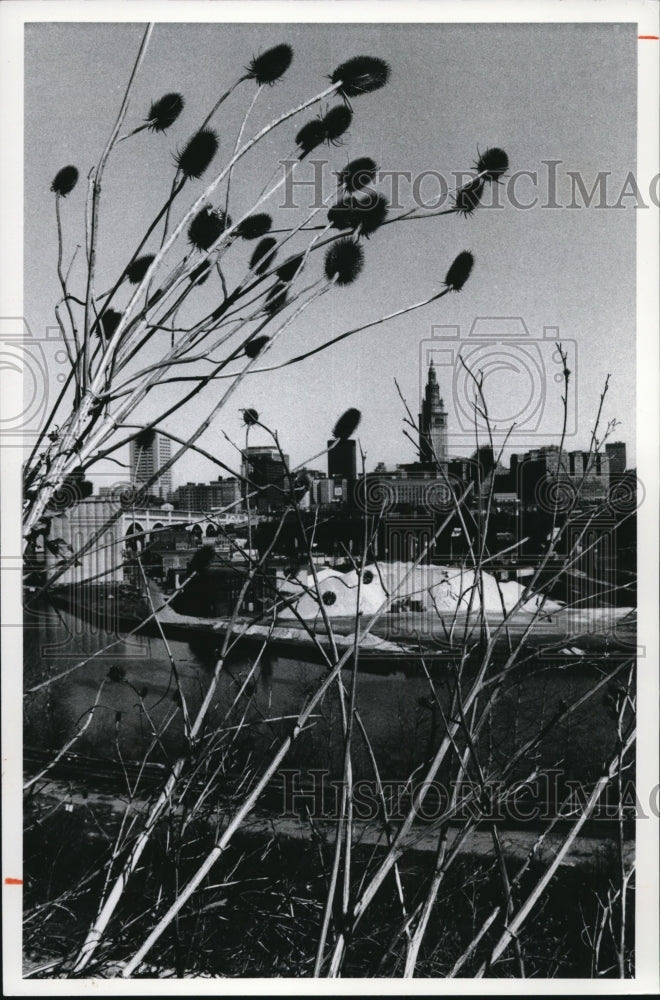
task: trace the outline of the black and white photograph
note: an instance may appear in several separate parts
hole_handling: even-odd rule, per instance
[[[232,991],[320,990],[383,992],[631,992],[658,987],[658,502],[658,107],[658,8],[648,3],[540,3],[537,16],[515,4],[206,3],[17,4],[3,4],[3,166],[15,164],[3,191],[3,277],[0,303],[3,603],[4,922],[8,996],[69,992],[211,994],[227,979]]]

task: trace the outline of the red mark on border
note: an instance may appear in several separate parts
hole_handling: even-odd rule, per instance
[[[23,880],[18,878],[6,877],[4,881],[6,885],[23,885]]]
[[[640,35],[639,34],[638,39],[647,40],[659,40],[660,36],[652,35]]]

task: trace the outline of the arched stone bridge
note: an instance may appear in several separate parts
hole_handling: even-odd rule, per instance
[[[214,535],[218,526],[240,521],[239,515],[230,513],[204,514],[194,511],[171,510],[153,507],[137,507],[123,510],[107,528],[103,527],[118,511],[117,502],[92,498],[80,502],[73,508],[53,517],[49,540],[63,540],[59,557],[48,554],[47,563],[52,569],[61,556],[68,558],[73,552],[78,552],[101,529],[101,536],[88,551],[78,558],[80,565],[72,567],[61,576],[59,582],[68,583],[96,578],[100,581],[120,581],[124,578],[123,567],[125,552],[128,545],[141,548],[152,538],[154,532],[178,525],[184,525],[201,536]]]

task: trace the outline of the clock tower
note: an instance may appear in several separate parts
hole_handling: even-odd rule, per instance
[[[448,458],[447,447],[447,414],[441,397],[434,366],[431,361],[421,411],[419,415],[419,440],[420,460],[423,464],[434,465],[447,462]]]

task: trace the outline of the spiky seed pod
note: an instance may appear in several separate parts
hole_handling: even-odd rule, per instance
[[[69,165],[59,170],[52,182],[51,187],[51,191],[64,198],[73,190],[77,183],[79,175],[78,169],[74,165]]]
[[[337,67],[330,78],[333,84],[340,83],[338,93],[345,97],[356,97],[379,89],[387,83],[390,75],[390,68],[386,61],[376,57],[364,56],[356,56]]]
[[[472,253],[468,251],[462,251],[455,259],[449,268],[445,277],[445,284],[453,291],[459,292],[464,286],[470,275],[474,265],[474,257]]]
[[[209,166],[217,151],[219,145],[217,135],[213,130],[204,128],[200,130],[192,136],[184,148],[176,154],[176,163],[178,168],[185,179],[200,178]]]
[[[258,239],[266,234],[272,228],[272,217],[266,213],[256,213],[243,220],[237,227],[237,235],[245,240],[251,240]]]
[[[322,121],[326,134],[325,141],[329,144],[336,144],[337,142],[350,126],[353,117],[351,109],[345,105],[341,104],[330,109],[324,117]]]
[[[349,408],[344,412],[335,425],[332,434],[333,438],[341,440],[346,440],[354,433],[361,419],[361,412],[355,408]]]
[[[353,195],[346,198],[330,209],[328,213],[328,220],[336,229],[356,229],[360,226],[360,233],[367,238],[383,224],[388,214],[388,207],[386,199],[381,195],[377,195],[372,191],[362,196]]]
[[[130,283],[136,285],[141,282],[154,259],[154,255],[145,255],[138,258],[129,265],[126,270],[126,275]]]
[[[247,408],[243,410],[243,420],[246,425],[251,426],[257,423],[259,419],[259,414],[257,410],[253,408]]]
[[[109,308],[104,311],[100,319],[100,328],[97,327],[97,334],[104,337],[108,340],[112,337],[122,318],[122,314],[113,309]]]
[[[249,269],[255,271],[257,275],[263,274],[274,261],[276,254],[275,248],[277,244],[276,238],[266,238],[259,243],[252,254],[249,264]]]
[[[267,84],[271,86],[281,79],[290,66],[293,56],[293,50],[288,44],[282,43],[253,58],[246,69],[247,77],[255,80],[257,84],[262,85]]]
[[[493,147],[485,150],[479,157],[475,166],[477,172],[484,174],[484,179],[490,181],[496,181],[505,173],[508,168],[509,164],[508,156],[505,151],[497,147]]]
[[[454,196],[455,208],[457,213],[466,217],[474,213],[477,207],[479,206],[485,185],[484,178],[474,177],[456,191]]]
[[[264,309],[268,315],[273,316],[282,309],[286,305],[288,293],[288,289],[286,284],[280,281],[276,281],[269,291],[264,304]]]
[[[206,282],[210,274],[212,267],[211,260],[205,260],[191,271],[189,278],[191,284],[201,285]]]
[[[328,221],[332,224],[334,228],[341,230],[346,230],[355,228],[357,224],[357,220],[352,198],[346,198],[330,208],[327,214]]]
[[[374,197],[373,194],[364,198],[356,198],[355,203],[358,213],[360,233],[367,238],[381,226],[386,220],[388,213],[388,204],[386,198],[380,194]]]
[[[374,181],[378,169],[376,164],[370,157],[363,157],[351,161],[338,175],[340,183],[346,191],[352,193],[361,190],[366,187]]]
[[[155,439],[156,431],[151,427],[147,427],[138,433],[135,437],[135,443],[137,448],[143,450],[151,447]]]
[[[286,283],[290,283],[296,276],[302,267],[303,259],[301,254],[290,257],[279,266],[276,272],[281,282]]]
[[[353,282],[361,272],[364,262],[364,253],[362,247],[350,238],[343,238],[335,243],[328,249],[325,259],[325,275],[330,280],[334,280],[337,285],[344,286]]]
[[[247,357],[251,359],[256,358],[269,342],[270,338],[266,336],[260,336],[262,337],[257,337],[250,341],[245,346],[244,351]]]
[[[151,104],[146,121],[150,131],[159,132],[165,132],[177,119],[183,110],[184,104],[184,100],[181,94],[177,93],[168,93]]]
[[[206,251],[214,244],[227,227],[229,221],[221,210],[206,206],[199,211],[192,221],[188,229],[188,238],[190,243],[199,250]]]
[[[317,119],[313,119],[301,128],[296,137],[296,143],[300,148],[300,156],[306,155],[322,144],[326,138],[326,129],[323,120]]]

